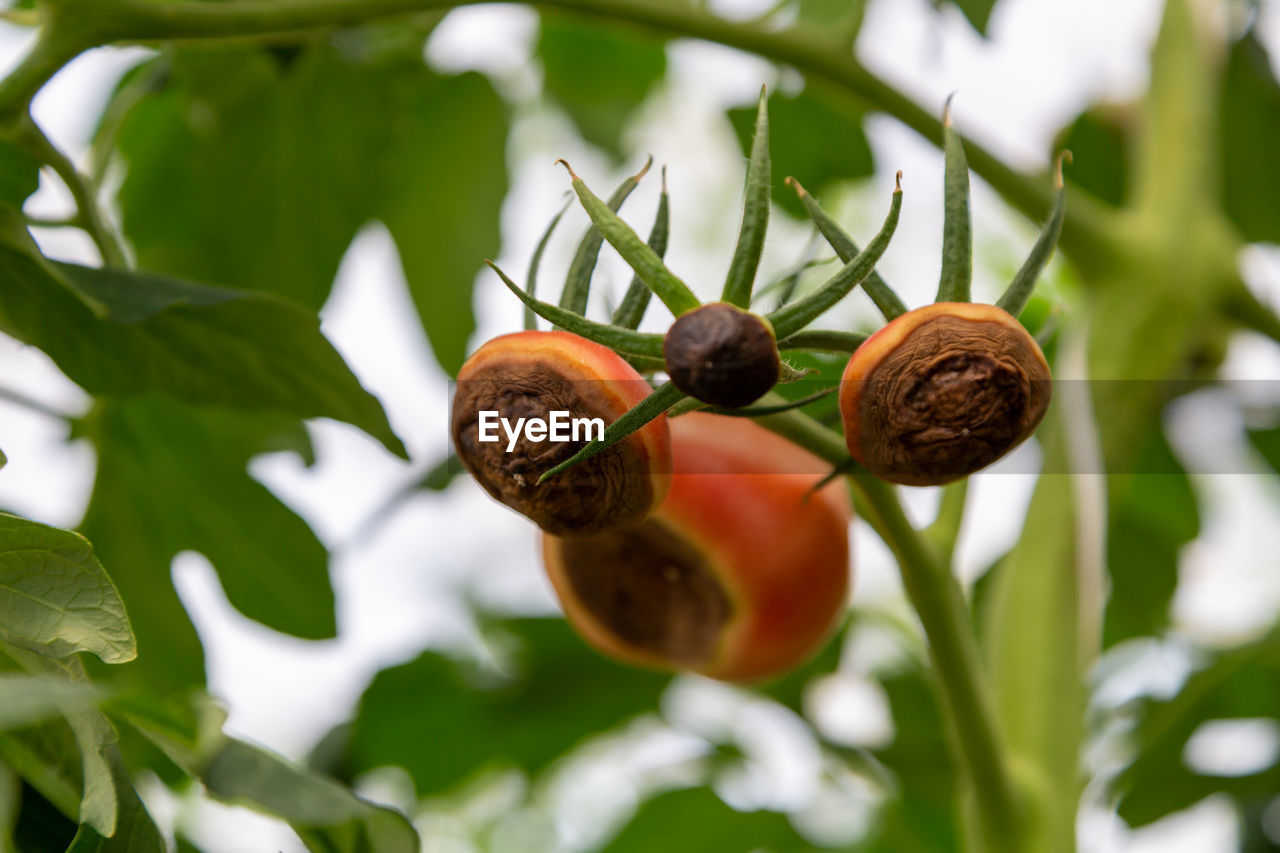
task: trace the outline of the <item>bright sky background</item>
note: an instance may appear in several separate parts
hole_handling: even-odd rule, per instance
[[[229,730],[298,759],[350,711],[373,673],[430,645],[467,646],[476,640],[457,602],[464,593],[498,609],[550,612],[555,606],[535,556],[536,530],[462,478],[447,494],[417,496],[370,536],[360,530],[383,499],[447,452],[448,385],[420,336],[389,237],[372,225],[352,244],[323,315],[325,332],[384,405],[418,462],[402,464],[353,428],[327,421],[310,424],[321,461],[310,471],[285,454],[254,460],[252,471],[313,525],[330,549],[339,609],[339,639],[317,643],[280,636],[232,611],[207,560],[189,553],[175,561],[174,579],[207,648],[211,690],[230,704]],[[629,161],[618,172],[577,138],[564,115],[536,105],[537,67],[530,57],[537,16],[524,9],[482,5],[450,13],[431,40],[428,57],[438,68],[487,70],[519,105],[509,151],[513,188],[504,208],[501,265],[523,271],[541,230],[565,197],[568,180],[552,160],[563,155],[594,188],[609,187],[650,153],[667,168],[674,212],[669,263],[705,294],[719,286],[738,226],[742,157],[721,110],[752,102],[762,83],[789,89],[798,81],[742,53],[686,40],[669,46],[670,80],[628,132]],[[1019,167],[1042,167],[1054,133],[1090,102],[1128,99],[1143,89],[1160,4],[1154,0],[1001,0],[984,42],[952,8],[936,16],[924,0],[872,0],[857,48],[863,61],[925,106],[938,109],[953,89],[956,123],[964,131]],[[667,716],[685,733],[654,731],[584,767],[552,797],[568,812],[597,808],[623,815],[632,799],[616,792],[697,751],[699,734],[729,725],[754,746],[765,777],[730,779],[719,789],[731,802],[791,804],[825,796],[811,781],[816,759],[810,738],[775,710],[711,683],[690,679],[673,691]],[[1280,584],[1272,555],[1280,551],[1280,490],[1274,477],[1201,474],[1205,533],[1183,553],[1175,622],[1189,635],[1228,642],[1266,626],[1280,610]],[[940,246],[942,158],[938,151],[886,117],[867,121],[879,174],[851,193],[840,213],[855,234],[872,232],[885,211],[895,169],[905,171],[902,225],[879,269],[912,306],[928,301],[936,284]],[[0,400],[0,441],[10,461],[0,475],[0,505],[49,523],[73,526],[83,513],[93,476],[93,451],[83,443],[66,445],[63,423]],[[36,119],[81,164],[100,106],[121,73],[146,53],[136,50],[95,50],[60,74],[35,102]],[[1030,443],[991,473],[976,476],[959,556],[961,572],[970,577],[1007,548],[1018,532],[1033,478],[1012,472],[1034,469],[1037,450]],[[1234,818],[1228,805],[1212,800],[1140,833],[1131,833],[1097,808],[1081,820],[1081,849],[1111,853],[1234,850]],[[159,821],[200,825],[198,838],[210,852],[301,848],[286,830],[241,810],[172,797],[151,783],[144,792]],[[1170,412],[1174,444],[1193,471],[1239,470],[1249,462],[1230,406],[1206,393]],[[878,688],[856,673],[823,684],[820,724],[856,742],[873,743],[893,735]],[[975,180],[976,298],[991,298],[999,286],[982,257],[1017,258],[1034,240],[1035,225],[1010,214],[985,185]],[[1138,643],[1113,656],[1105,701],[1118,702],[1137,691],[1175,690],[1188,665],[1177,643]],[[5,385],[67,412],[81,410],[88,400],[39,353],[0,336],[0,375]],[[895,569],[883,547],[861,523],[856,530],[857,602],[893,602],[901,597]],[[474,343],[518,327],[522,310],[491,274],[479,276],[475,300],[480,326]],[[1201,738],[1197,762],[1275,752],[1280,735],[1264,728]],[[1280,378],[1280,349],[1243,335],[1234,344],[1224,373],[1232,378]],[[761,275],[790,266],[802,251],[810,231],[775,215]],[[1258,247],[1242,261],[1248,281],[1271,305],[1280,305],[1280,251]],[[540,281],[560,280],[587,218],[574,207],[550,246]],[[94,262],[92,246],[77,232],[41,231],[41,244],[53,255]],[[646,229],[657,197],[656,170],[625,209]],[[67,210],[66,194],[47,180],[28,210],[53,214]],[[0,28],[0,66],[17,62],[28,37]],[[1260,28],[1275,57],[1280,54],[1280,10],[1268,3]],[[598,275],[618,293],[630,275],[607,249]],[[925,522],[937,504],[933,489],[905,490],[914,516]],[[838,309],[847,323],[875,322],[861,294]],[[555,829],[571,845],[601,830],[561,818]],[[514,850],[539,833],[516,821],[498,839]],[[745,17],[771,3],[724,1],[715,7]],[[487,807],[499,809],[520,791],[504,781]],[[813,806],[805,826],[851,810]],[[395,798],[395,776],[372,783],[371,791]],[[1274,385],[1259,384],[1260,404],[1279,403]],[[604,790],[603,800],[581,800],[588,788]]]

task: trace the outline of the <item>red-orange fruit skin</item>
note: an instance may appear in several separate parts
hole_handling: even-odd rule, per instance
[[[1048,365],[1039,347],[1016,318],[997,306],[980,303],[938,302],[910,311],[896,318],[868,338],[852,355],[843,374],[839,394],[839,404],[848,450],[855,460],[875,471],[875,460],[869,458],[859,432],[859,411],[863,393],[869,385],[868,381],[885,358],[922,326],[937,318],[954,317],[981,323],[993,323],[1026,336],[1035,357],[1046,375],[1049,371]],[[955,477],[937,481],[925,481],[905,475],[885,478],[906,485],[938,485],[959,478]]]
[[[488,341],[467,359],[457,375],[458,386],[493,369],[516,369],[540,361],[551,362],[561,372],[598,398],[611,415],[605,419],[607,426],[646,398],[652,387],[630,364],[609,348],[569,332],[528,330],[499,336]],[[652,491],[652,500],[637,517],[623,520],[626,524],[639,522],[662,503],[669,487],[672,458],[668,419],[662,414],[619,444],[635,457],[637,466],[647,470]],[[463,457],[462,462],[474,476],[478,473],[469,461]],[[573,477],[574,468],[557,476]]]
[[[731,616],[723,627],[712,657],[691,670],[718,680],[755,683],[783,674],[815,655],[836,628],[847,605],[851,575],[848,531],[853,512],[843,484],[836,480],[814,493],[813,488],[831,467],[808,452],[747,419],[694,413],[672,419],[673,475],[669,495],[653,516],[704,553],[731,605]],[[567,578],[561,557],[561,539],[543,534],[544,564],[568,620],[587,642],[610,657],[636,666],[668,670],[685,668],[622,640],[583,607]]]

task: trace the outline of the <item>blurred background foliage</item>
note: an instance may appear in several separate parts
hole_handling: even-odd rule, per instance
[[[420,832],[430,849],[602,849],[612,851],[952,851],[962,844],[955,765],[917,625],[899,611],[853,610],[839,641],[801,671],[760,689],[732,692],[738,707],[765,708],[810,739],[822,777],[814,807],[758,802],[748,781],[778,768],[733,725],[673,734],[689,691],[729,689],[622,668],[592,653],[560,620],[476,609],[479,640],[469,654],[432,648],[373,677],[350,720],[326,735],[303,768],[220,732],[224,712],[207,696],[204,648],[170,580],[174,555],[191,550],[209,558],[231,604],[248,618],[292,637],[321,641],[340,632],[326,546],[310,525],[248,472],[255,455],[288,450],[308,465],[316,458],[302,419],[327,417],[359,426],[396,455],[406,452],[379,406],[321,334],[317,321],[350,243],[367,223],[381,222],[394,242],[424,339],[441,368],[452,375],[475,342],[474,286],[485,258],[498,256],[516,99],[483,74],[430,68],[423,50],[443,11],[263,42],[160,44],[123,76],[101,113],[86,171],[108,200],[137,272],[48,263],[23,230],[20,206],[37,189],[40,161],[18,137],[0,139],[0,330],[43,351],[95,400],[86,414],[69,416],[71,437],[92,442],[98,469],[80,532],[93,544],[37,522],[0,515],[0,817],[0,849],[150,852],[165,844],[134,787],[158,803],[157,784],[250,807],[288,822],[311,850],[415,850]],[[1280,850],[1280,771],[1275,748],[1242,771],[1215,774],[1188,762],[1189,745],[1209,722],[1261,720],[1274,745],[1280,726],[1280,636],[1274,631],[1220,648],[1183,637],[1169,621],[1182,553],[1202,532],[1202,494],[1166,437],[1161,410],[1196,384],[1165,392],[1134,429],[1138,463],[1110,481],[1105,521],[1107,588],[1100,673],[1120,666],[1133,649],[1177,649],[1192,672],[1170,691],[1089,700],[1085,750],[1089,797],[1138,828],[1216,795],[1230,797],[1244,851]],[[556,106],[607,162],[627,161],[626,128],[664,86],[668,36],[593,18],[546,13],[535,40],[543,103]],[[1280,243],[1280,83],[1246,4],[1240,4],[1214,90],[1215,195],[1201,202],[1222,216],[1242,243]],[[862,124],[872,109],[811,81],[770,94],[776,217],[803,218],[785,175],[823,197],[891,168],[875,161]],[[1073,198],[1118,211],[1134,203],[1141,105],[1099,102],[1061,129],[1056,146],[1074,151]],[[889,712],[884,735],[872,744],[847,744],[815,712],[834,688],[875,692]],[[590,787],[589,764],[649,750],[627,803],[597,804],[578,793],[579,823],[564,827],[565,778]],[[779,4],[766,23],[855,36],[864,11],[859,3],[794,0]],[[1280,421],[1269,411],[1250,413],[1248,437],[1273,476],[1280,468]],[[977,622],[1000,604],[993,588],[1013,557],[998,560],[970,591]],[[980,37],[997,2],[934,2],[936,15],[962,14]],[[723,116],[746,152],[753,108],[746,103]],[[449,466],[423,458],[421,489],[449,489]],[[1266,331],[1271,318],[1237,306],[1219,319]],[[1094,274],[1110,261],[1067,246],[1068,259]],[[199,849],[170,816],[160,822],[181,851]],[[54,627],[28,614],[36,607],[77,614]],[[840,360],[807,356],[819,376],[839,376]],[[1222,353],[1186,341],[1212,372]],[[1042,298],[1027,316],[1038,328],[1050,310]],[[119,645],[131,625],[138,657]],[[1192,378],[1184,361],[1168,379]],[[9,6],[14,22],[32,5]],[[812,409],[830,417],[830,399]]]

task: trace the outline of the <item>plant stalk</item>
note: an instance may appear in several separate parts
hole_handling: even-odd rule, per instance
[[[998,732],[994,704],[960,587],[937,548],[910,523],[892,485],[866,473],[849,474],[849,481],[861,497],[860,506],[874,515],[867,519],[882,537],[898,560],[906,592],[923,626],[958,750],[968,775],[985,850],[1016,852],[1019,848],[1021,813],[1008,762],[1008,754]],[[837,466],[850,457],[842,438],[801,412],[793,410],[760,418],[759,423]]]

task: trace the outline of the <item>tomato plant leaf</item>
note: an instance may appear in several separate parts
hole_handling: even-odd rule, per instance
[[[665,74],[666,58],[663,44],[651,38],[639,37],[622,28],[606,28],[565,18],[543,15],[537,49],[543,65],[545,93],[567,111],[585,139],[618,157],[622,155],[622,134],[631,115]]]
[[[288,821],[311,850],[338,853],[417,853],[419,845],[418,835],[404,816],[390,809],[377,807],[357,797],[333,780],[296,766],[278,756],[238,740],[228,739],[201,774],[201,779],[212,795],[227,802],[244,805]]]
[[[987,33],[987,26],[992,12],[998,0],[950,0],[950,3],[960,10],[964,16],[977,32],[985,37]]]
[[[657,849],[670,853],[691,853],[714,850],[724,853],[749,853],[760,850],[782,853],[812,849],[791,825],[785,814],[767,811],[739,812],[727,805],[709,788],[697,787],[664,792],[644,803],[630,823],[604,848],[605,853],[648,853]]]
[[[776,166],[771,179],[773,201],[793,216],[803,218],[806,211],[795,193],[785,185],[788,175],[818,194],[838,181],[865,178],[875,173],[871,149],[861,126],[861,116],[836,106],[823,94],[807,88],[795,97],[775,92],[768,97],[771,157]],[[757,108],[753,105],[730,110],[728,115],[745,154],[749,154]]]
[[[82,651],[92,652],[108,663],[122,663],[136,657],[135,641],[120,595],[96,556],[93,547],[81,535],[0,512],[0,639],[19,647],[46,655],[65,656]]]
[[[343,253],[360,227],[374,218],[383,221],[395,239],[418,314],[442,367],[453,373],[461,363],[474,322],[471,309],[472,286],[484,257],[497,255],[499,207],[506,191],[506,109],[481,74],[437,75],[426,66],[419,51],[363,52],[318,44],[295,51],[287,63],[273,52],[247,49],[181,50],[155,61],[168,63],[160,90],[133,102],[119,126],[115,146],[129,168],[119,196],[125,232],[137,249],[141,265],[162,272],[282,294],[316,310],[326,300]],[[180,199],[183,215],[173,216],[173,207]]]
[[[1280,787],[1280,763],[1241,776],[1215,776],[1198,773],[1186,764],[1183,756],[1188,741],[1204,721],[1280,717],[1280,633],[1274,631],[1262,639],[1218,653],[1207,666],[1192,675],[1177,696],[1161,700],[1144,700],[1138,710],[1134,736],[1137,759],[1115,780],[1119,815],[1132,826],[1144,826],[1167,814],[1187,808],[1207,796],[1221,791],[1232,795],[1243,804],[1270,799]]]
[[[48,262],[9,245],[0,245],[0,266],[5,269],[6,286],[0,293],[0,329],[45,351],[70,378],[94,394],[133,394],[157,392],[194,402],[289,413],[302,417],[329,417],[355,424],[382,442],[392,453],[406,454],[378,402],[363,387],[319,329],[319,320],[312,312],[275,297],[142,274]]]
[[[343,775],[385,765],[404,766],[422,795],[456,785],[481,768],[508,763],[534,775],[583,738],[613,726],[642,711],[655,710],[668,677],[617,665],[594,652],[559,619],[525,619],[501,624],[520,644],[515,673],[506,678],[481,677],[436,652],[426,652],[411,662],[379,672],[362,697],[347,744]],[[447,739],[430,734],[448,732]]]
[[[115,831],[107,838],[91,825],[82,824],[65,853],[165,853],[166,847],[159,830],[137,794],[129,777],[119,752],[113,747],[108,754],[110,770],[120,797],[119,808]]]
[[[1110,588],[1105,612],[1103,639],[1104,649],[1127,638],[1157,634],[1168,624],[1168,611],[1178,579],[1178,550],[1199,535],[1199,512],[1193,484],[1166,441],[1162,430],[1156,429],[1139,455],[1135,474],[1110,478],[1107,559]]]
[[[0,731],[24,727],[60,716],[65,708],[76,710],[89,707],[101,698],[100,693],[93,686],[58,677],[29,675],[17,673],[0,673]]]
[[[38,189],[40,162],[24,149],[7,140],[0,140],[0,203],[6,203],[18,209],[22,207],[25,200]]]
[[[1056,136],[1052,151],[1070,150],[1073,155],[1070,177],[1071,183],[1087,191],[1096,198],[1113,206],[1123,206],[1128,198],[1130,170],[1130,147],[1133,133],[1132,126],[1136,119],[1133,108],[1122,104],[1096,104],[1082,113]]]
[[[1226,213],[1246,240],[1252,242],[1280,242],[1280,213],[1273,201],[1280,196],[1280,166],[1268,141],[1280,133],[1280,83],[1275,78],[1266,47],[1254,32],[1250,32],[1231,47],[1224,72],[1219,107],[1220,180]]]
[[[334,600],[328,574],[326,550],[303,520],[248,474],[245,465],[257,453],[307,446],[305,434],[293,419],[190,407],[159,397],[103,402],[88,414],[80,429],[98,450],[99,469],[83,526],[112,564],[121,567],[115,578],[131,609],[148,679],[165,687],[204,682],[200,644],[171,583],[170,562],[179,551],[194,550],[207,556],[216,569],[230,603],[247,616],[283,632],[315,640],[335,634]]]

